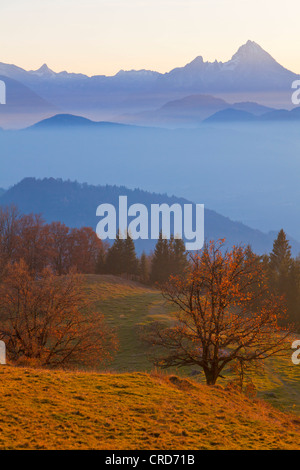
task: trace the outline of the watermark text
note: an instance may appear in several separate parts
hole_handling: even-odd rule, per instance
[[[96,211],[97,217],[102,217],[97,225],[96,232],[100,239],[116,239],[118,226],[118,231],[120,239],[126,239],[128,235],[134,240],[141,239],[145,240],[150,239],[158,239],[162,232],[163,238],[170,239],[173,232],[175,239],[186,239],[185,246],[187,250],[199,250],[203,247],[204,241],[204,204],[185,204],[181,205],[175,203],[171,205],[165,204],[151,204],[150,209],[150,215],[146,205],[137,203],[128,206],[127,196],[119,196],[119,204],[118,208],[111,204],[107,203],[99,205]]]
[[[6,103],[6,85],[4,81],[0,80],[0,105],[5,105]]]

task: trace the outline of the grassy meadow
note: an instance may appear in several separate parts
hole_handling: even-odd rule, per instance
[[[166,303],[159,291],[128,281],[112,276],[95,276],[89,275],[87,279],[88,285],[101,294],[102,300],[96,306],[102,312],[109,323],[116,328],[119,339],[119,350],[114,360],[109,367],[109,371],[122,372],[134,371],[149,372],[154,368],[148,358],[148,346],[139,339],[139,326],[154,320],[170,321],[171,315],[174,308]],[[292,411],[300,414],[300,366],[295,366],[291,361],[292,349],[286,358],[272,358],[267,360],[263,371],[251,377],[258,390],[258,396],[268,401],[283,410]],[[171,373],[183,376],[189,376],[192,369],[172,369]],[[219,379],[218,383],[224,387],[230,378],[230,374],[226,374],[224,379]],[[196,381],[204,382],[202,374],[195,376]]]
[[[148,347],[139,339],[139,326],[157,319],[169,322],[173,308],[166,304],[159,291],[136,283],[112,276],[86,276],[87,288],[97,292],[100,300],[94,307],[105,316],[107,322],[116,329],[119,340],[119,350],[112,363],[105,368],[101,365],[93,371],[53,371],[26,367],[0,366],[0,449],[154,449],[168,450],[188,449],[300,449],[300,367],[292,364],[290,357],[269,360],[262,374],[252,378],[258,390],[257,398],[250,398],[225,386],[230,379],[229,374],[214,387],[204,385],[202,374],[191,378],[191,370],[154,371],[148,359]]]
[[[105,374],[40,370],[2,366],[0,370],[0,449],[104,449],[108,450],[133,449],[169,450],[192,449],[300,449],[300,418],[283,413],[260,400],[251,400],[240,394],[217,387],[210,388],[192,381],[174,376],[141,373]]]

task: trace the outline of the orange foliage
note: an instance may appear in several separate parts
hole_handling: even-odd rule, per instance
[[[270,356],[284,354],[290,346],[287,341],[290,336],[290,331],[282,331],[277,322],[285,312],[281,299],[276,298],[268,292],[264,264],[247,248],[235,247],[230,251],[224,252],[222,248],[223,240],[212,242],[199,253],[192,255],[190,268],[185,277],[173,276],[162,288],[164,297],[179,308],[174,326],[164,329],[158,324],[153,325],[147,340],[167,352],[155,361],[160,367],[196,365],[203,369],[208,384],[214,384],[226,366],[234,361],[243,364],[261,361]]]
[[[40,215],[20,215],[14,206],[6,208],[0,210],[0,278],[4,273],[7,265],[24,259],[31,273],[39,273],[46,267],[50,267],[57,275],[67,274],[71,268],[75,268],[79,273],[95,273],[98,259],[105,249],[104,245],[91,228],[86,227],[79,229],[71,229],[59,222],[54,222],[46,225]]]
[[[24,362],[46,366],[64,366],[86,364],[90,366],[109,359],[116,348],[116,339],[113,331],[105,324],[102,316],[98,313],[94,313],[91,307],[96,299],[84,289],[81,276],[72,272],[64,276],[57,276],[48,268],[44,268],[38,276],[33,276],[27,264],[23,260],[7,266],[5,277],[0,285],[0,338],[6,342],[9,359],[18,362]]]

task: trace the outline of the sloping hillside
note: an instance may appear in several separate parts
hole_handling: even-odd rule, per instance
[[[119,341],[119,349],[113,361],[109,366],[109,370],[117,373],[122,372],[145,371],[149,372],[153,369],[153,365],[149,360],[149,350],[147,346],[140,338],[140,326],[152,321],[162,321],[169,322],[172,317],[173,306],[166,303],[159,291],[115,276],[90,275],[86,277],[87,285],[97,293],[100,300],[96,303],[96,308],[103,313],[108,323],[115,328]],[[300,367],[293,364],[291,360],[292,349],[284,358],[271,358],[266,361],[264,369],[259,374],[253,375],[252,379],[258,391],[258,396],[285,411],[300,413]],[[170,371],[173,373],[188,376],[196,371],[194,366],[182,369]],[[225,386],[231,378],[229,373],[225,371],[224,379],[220,378],[218,383]],[[195,376],[200,383],[204,381],[203,374]]]
[[[211,388],[174,376],[153,376],[143,373],[125,374],[121,375],[51,371],[16,368],[3,365],[0,369],[0,449],[154,449],[194,449],[300,449],[300,420],[295,417],[283,414],[270,406],[258,400],[250,400],[234,392],[217,387]]]

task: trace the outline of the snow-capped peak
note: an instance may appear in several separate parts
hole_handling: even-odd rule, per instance
[[[274,60],[271,55],[264,50],[260,45],[253,41],[249,40],[245,44],[241,46],[238,50],[233,56],[231,60],[242,62],[259,62],[263,61],[270,60],[274,62]]]

